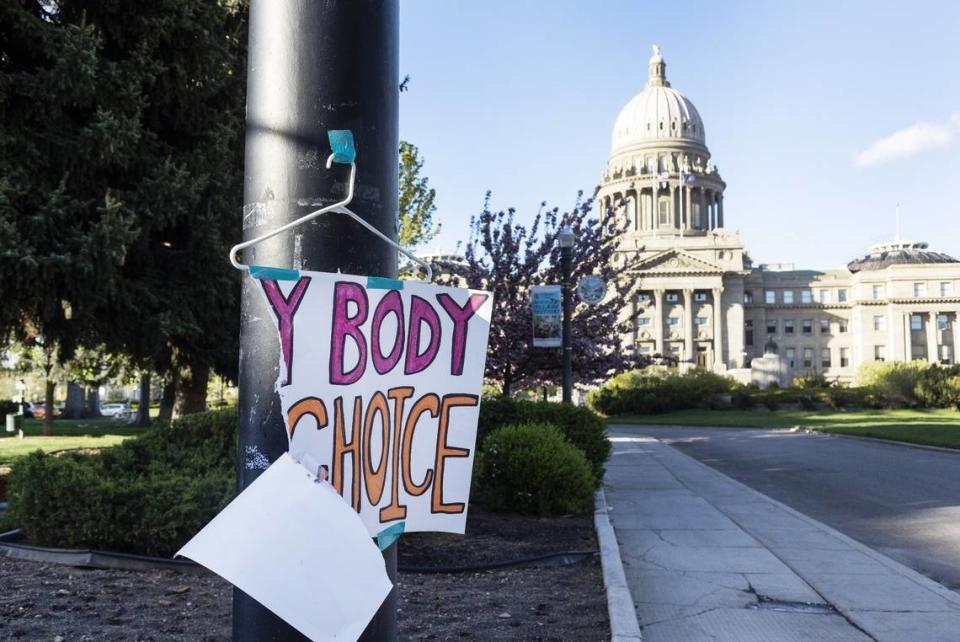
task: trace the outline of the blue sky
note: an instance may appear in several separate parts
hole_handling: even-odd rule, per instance
[[[761,2],[519,1],[401,0],[401,72],[412,77],[409,91],[401,95],[400,136],[420,147],[437,202],[443,233],[425,249],[450,249],[467,236],[470,216],[480,210],[485,192],[492,189],[494,208],[516,207],[519,219],[529,219],[543,200],[563,207],[572,203],[578,188],[592,194],[610,151],[610,133],[619,109],[644,86],[651,43],[661,44],[671,84],[694,102],[705,122],[707,144],[727,185],[724,208],[727,227],[738,231],[757,262],[793,262],[807,268],[836,267],[865,252],[870,244],[893,238],[895,203],[901,203],[902,237],[928,241],[932,249],[960,255],[960,2]]]

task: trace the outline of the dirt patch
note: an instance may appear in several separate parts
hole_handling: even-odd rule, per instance
[[[230,640],[232,587],[216,575],[165,571],[143,572],[81,569],[0,558],[0,639],[81,641],[108,640]],[[609,640],[606,600],[597,558],[576,565],[463,573],[400,573],[398,615],[401,639],[428,640],[474,639],[481,640]],[[400,566],[431,567],[476,565],[567,550],[596,549],[591,519],[587,516],[545,519],[496,515],[472,507],[466,537],[435,534],[410,534],[401,538]]]

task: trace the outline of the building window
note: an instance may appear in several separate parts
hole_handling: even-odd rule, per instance
[[[695,317],[695,325],[698,326],[706,326],[708,323],[708,318],[703,316],[699,316]]]
[[[831,367],[831,352],[829,348],[823,348],[821,351],[821,367],[827,369]]]
[[[843,303],[847,301],[847,290],[842,288],[837,290],[837,299],[838,303]]]
[[[772,290],[765,290],[765,304],[776,304],[776,292]]]
[[[923,320],[922,315],[918,314],[911,314],[910,317],[910,329],[913,331],[918,331],[923,329]]]
[[[753,327],[753,320],[745,320],[745,346],[753,346],[754,341],[753,338],[754,332]]]
[[[669,303],[677,303],[679,300],[679,295],[676,293],[667,293],[666,296],[666,301]]]
[[[795,367],[796,352],[795,348],[789,347],[785,349],[785,356],[788,361],[789,365],[791,368]]]
[[[636,299],[638,306],[644,307],[651,303],[651,298],[650,294],[642,293],[637,295]]]
[[[753,302],[753,292],[749,290],[748,290],[744,292],[744,303],[747,304],[752,304]]]
[[[814,352],[813,348],[803,348],[803,368],[809,368],[813,367]]]
[[[692,208],[693,220],[693,224],[694,228],[698,229],[702,228],[701,215],[700,203],[694,203]]]
[[[953,282],[940,282],[939,289],[940,297],[949,297],[953,296]]]
[[[802,322],[802,333],[805,335],[812,335],[813,327],[813,320],[809,319],[803,319]]]
[[[926,296],[926,287],[924,282],[914,282],[913,285],[913,296],[918,298]]]
[[[830,334],[830,324],[829,319],[819,319],[820,335],[826,335]]]
[[[670,225],[670,219],[669,215],[668,202],[665,200],[661,200],[659,203],[659,225],[664,226]]]
[[[652,350],[650,345],[646,344],[643,344],[639,346],[639,351],[641,355],[647,355],[651,354]]]
[[[801,302],[804,304],[808,304],[812,303],[812,290],[801,290]]]
[[[846,347],[840,347],[840,368],[846,368],[850,366],[849,351],[850,349]]]
[[[768,319],[766,323],[766,331],[768,335],[773,335],[777,334],[777,321],[774,319]]]
[[[795,324],[794,320],[790,319],[786,319],[788,320],[784,320],[784,335],[790,335],[794,334]]]
[[[838,321],[838,333],[842,334],[847,332],[848,330],[848,322],[845,320],[842,320]]]
[[[830,304],[830,289],[819,289],[819,302],[822,304]]]
[[[883,331],[885,327],[885,317],[882,315],[873,315],[873,327],[874,331]]]
[[[681,354],[681,346],[679,345],[673,345],[670,347],[670,351],[673,356],[679,358]]]
[[[883,284],[873,284],[872,287],[872,298],[875,300],[883,298]]]
[[[794,304],[794,292],[791,290],[784,290],[783,295],[783,302],[786,304]]]
[[[885,345],[874,345],[874,361],[885,361]]]
[[[945,365],[951,364],[951,347],[945,344],[940,346],[940,362]]]
[[[945,314],[937,314],[937,328],[941,331],[945,331],[949,329],[949,317]]]
[[[706,302],[708,298],[706,292],[695,292],[694,295],[694,300],[698,302]]]
[[[669,326],[678,326],[680,323],[680,318],[678,317],[667,317],[666,321],[666,325]]]
[[[637,326],[642,327],[651,325],[651,318],[647,317],[638,317],[637,320]]]

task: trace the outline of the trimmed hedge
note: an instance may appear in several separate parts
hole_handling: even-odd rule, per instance
[[[583,451],[569,443],[555,426],[542,422],[500,427],[485,438],[477,458],[478,495],[486,506],[495,511],[508,511],[526,514],[551,515],[587,512],[593,508],[594,475]]]
[[[483,399],[480,409],[477,437],[477,443],[482,445],[486,436],[502,426],[533,423],[550,424],[558,428],[567,441],[581,450],[590,464],[594,479],[595,486],[599,486],[604,476],[605,464],[610,457],[611,445],[607,438],[606,425],[603,419],[589,409],[565,404],[519,400],[508,397],[492,397]]]
[[[225,506],[235,494],[235,474],[233,468],[236,434],[236,410],[192,414],[169,425],[151,428],[143,435],[97,454],[66,453],[59,457],[36,452],[19,460],[9,476],[9,510],[12,518],[35,544],[63,547],[83,547],[170,556]]]
[[[635,414],[652,414],[703,407],[708,407],[717,396],[731,393],[738,386],[732,379],[706,370],[696,369],[683,374],[660,369],[625,372],[616,376],[600,388],[591,392],[587,399],[589,406],[606,415]]]

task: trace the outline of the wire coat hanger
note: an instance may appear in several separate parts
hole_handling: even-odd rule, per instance
[[[350,165],[350,169],[347,193],[344,199],[313,211],[297,219],[252,239],[234,245],[229,251],[229,260],[234,267],[240,270],[248,270],[254,266],[239,262],[238,253],[284,232],[299,226],[327,213],[333,212],[347,215],[366,229],[396,249],[411,261],[422,267],[426,273],[428,283],[433,281],[433,270],[429,264],[402,247],[351,210],[346,206],[353,200],[356,174],[355,149],[351,130],[328,130],[328,138],[332,151],[326,162],[326,168],[330,169],[333,163]]]

